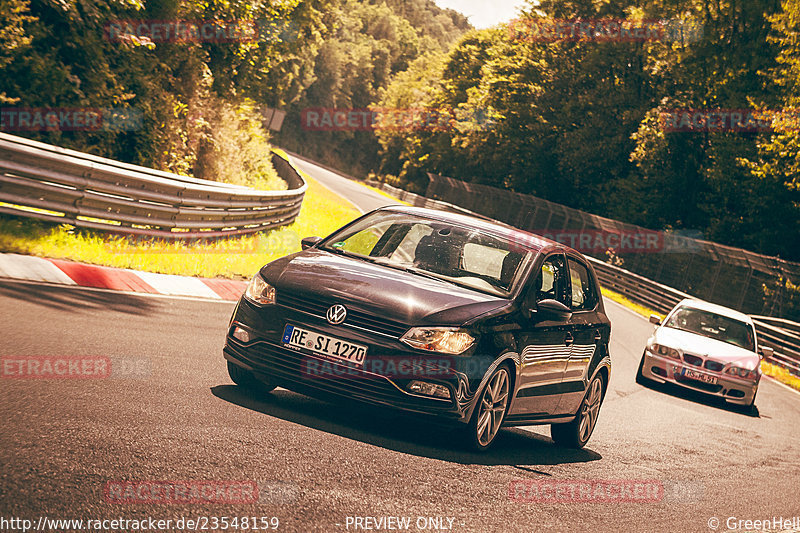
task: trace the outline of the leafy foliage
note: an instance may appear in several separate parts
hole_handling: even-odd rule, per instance
[[[135,110],[141,117],[140,127],[124,129],[105,128],[94,131],[46,131],[21,133],[40,140],[143,165],[190,174],[209,179],[228,179],[232,173],[249,173],[244,181],[274,178],[274,173],[259,160],[250,168],[240,168],[242,152],[269,152],[268,138],[259,120],[257,103],[276,106],[298,97],[310,83],[309,66],[326,30],[321,16],[330,5],[329,0],[290,0],[273,4],[243,0],[199,2],[121,0],[116,2],[90,0],[0,0],[0,71],[0,101],[31,108],[107,108]],[[128,33],[119,39],[110,39],[107,25],[116,21],[240,21],[260,28],[259,24],[273,25],[280,29],[253,39],[162,40]],[[239,149],[220,149],[235,138]]]
[[[800,202],[798,196],[800,158],[797,122],[776,126],[774,132],[704,131],[666,131],[660,113],[674,109],[779,109],[797,107],[800,99],[800,2],[796,0],[662,0],[544,0],[532,2],[524,20],[624,20],[630,23],[660,20],[670,32],[665,40],[537,39],[524,32],[525,24],[472,32],[463,36],[440,62],[397,75],[382,96],[379,106],[409,100],[428,107],[447,106],[479,109],[492,118],[492,127],[441,131],[377,132],[382,147],[380,168],[395,182],[413,190],[424,191],[427,171],[528,193],[595,213],[657,229],[690,229],[703,231],[707,239],[800,260]]]
[[[136,163],[213,179],[244,182],[271,178],[265,154],[270,139],[258,120],[261,105],[287,111],[278,143],[360,176],[376,172],[395,184],[424,193],[429,171],[533,194],[574,207],[656,229],[700,229],[708,239],[800,261],[800,120],[775,123],[772,131],[666,131],[660,114],[670,109],[797,109],[800,105],[800,0],[530,0],[522,23],[475,31],[459,13],[438,8],[431,0],[285,0],[267,3],[250,0],[117,0],[0,0],[0,104],[24,107],[94,107],[135,108],[141,112],[141,130],[27,132],[35,138]],[[176,20],[252,20],[268,38],[233,42],[158,42],[134,37],[116,41],[106,38],[105,25],[112,20]],[[311,108],[366,109],[374,107],[427,110],[447,118],[439,128],[311,131],[301,127],[301,111]],[[671,33],[661,40],[536,39],[524,30],[527,23],[548,19],[662,21]]]
[[[300,121],[303,110],[311,108],[350,109],[364,110],[379,100],[382,92],[395,77],[402,75],[421,55],[443,53],[454,40],[470,27],[465,18],[453,11],[440,10],[431,0],[343,0],[342,4],[328,13],[324,23],[333,31],[321,46],[313,64],[313,80],[305,93],[287,108],[287,120],[277,138],[282,146],[312,156],[357,175],[362,175],[377,168],[379,146],[374,132],[356,130],[306,131]]]

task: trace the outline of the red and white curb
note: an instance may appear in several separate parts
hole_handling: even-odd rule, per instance
[[[54,283],[59,284],[132,292],[204,298],[231,301],[236,301],[246,288],[247,282],[221,279],[198,278],[154,273],[77,263],[68,261],[15,254],[0,254],[0,278]]]

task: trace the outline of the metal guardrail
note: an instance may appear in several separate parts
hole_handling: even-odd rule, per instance
[[[753,315],[766,315],[800,321],[800,310],[795,287],[800,281],[800,262],[795,262],[705,240],[699,230],[656,231],[657,247],[643,250],[633,246],[618,246],[614,253],[624,261],[625,269],[712,302]],[[430,182],[424,196],[445,201],[534,233],[548,232],[556,235],[562,233],[568,240],[575,236],[610,235],[644,236],[654,233],[649,229],[576,209],[531,195],[491,186],[428,173]]]
[[[286,159],[273,153],[273,166],[290,189],[285,191],[261,191],[242,186],[213,182],[145,168],[0,133],[0,212],[78,226],[129,234],[172,238],[219,237],[257,232],[292,223],[299,213],[307,186],[304,180]]]
[[[624,269],[587,256],[594,268],[600,282],[604,286],[634,302],[665,314],[683,299],[693,297],[688,294]],[[773,348],[775,352],[769,361],[785,368],[800,376],[800,323],[778,318],[758,316],[752,316],[759,339],[759,343]],[[435,200],[393,187],[384,183],[370,182],[370,184],[399,199],[416,206],[459,211],[483,218],[489,218],[446,202]]]

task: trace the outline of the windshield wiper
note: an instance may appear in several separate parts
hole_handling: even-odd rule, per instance
[[[377,258],[370,258],[375,264],[414,274],[431,279],[452,283],[456,284],[445,277],[436,275],[434,274],[412,266],[404,265],[399,264]]]
[[[326,248],[321,248],[325,251],[346,257],[358,259],[367,261],[371,262],[375,262],[373,258],[350,252],[337,248],[324,247]]]
[[[407,272],[415,274],[431,279],[447,282],[458,285],[456,282],[444,276],[437,275],[424,270],[413,267],[399,267]]]

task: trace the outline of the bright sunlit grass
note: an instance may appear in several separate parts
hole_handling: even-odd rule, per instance
[[[304,174],[308,187],[299,216],[292,225],[252,235],[222,239],[188,242],[117,236],[103,232],[80,229],[69,225],[55,225],[28,219],[0,215],[0,252],[11,252],[116,267],[170,274],[207,277],[248,278],[267,262],[300,250],[300,238],[313,235],[324,236],[357,217],[359,213],[347,202]]]
[[[652,314],[658,315],[663,320],[664,315],[643,305],[637,304],[626,297],[620,294],[603,287],[602,286],[601,291],[603,296],[624,306],[636,312],[646,318],[648,318]]]
[[[761,369],[763,373],[791,387],[796,390],[800,391],[800,377],[793,375],[786,369],[777,365],[762,361],[761,365]]]

